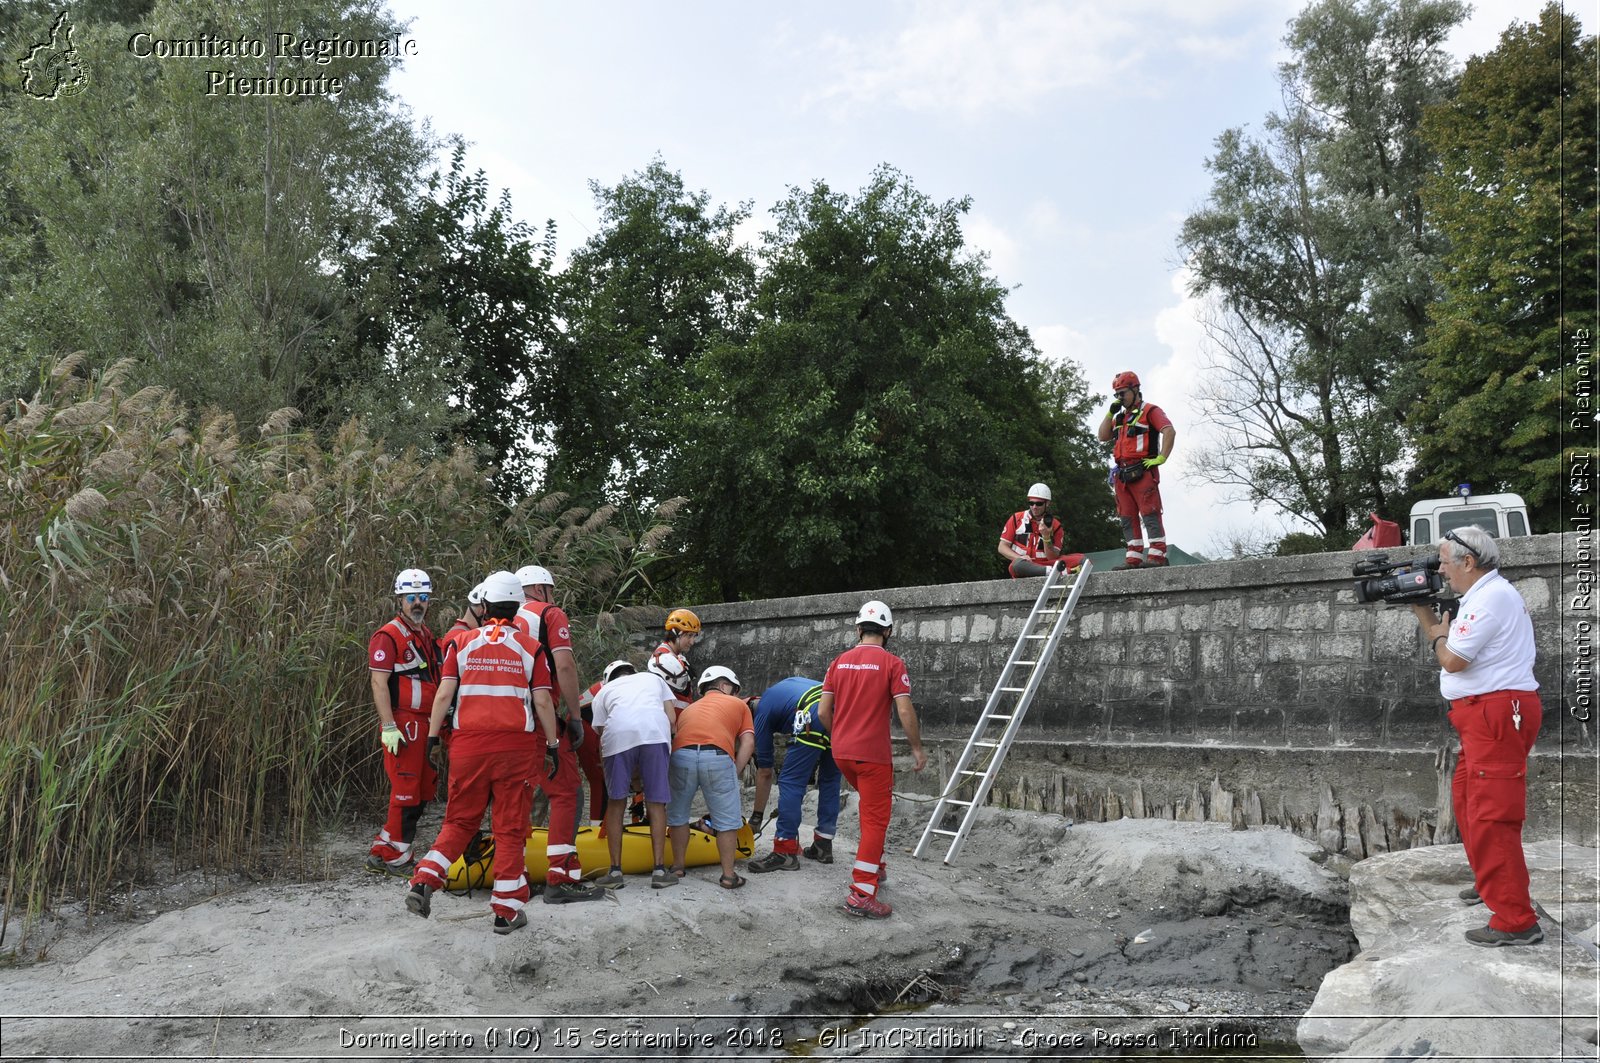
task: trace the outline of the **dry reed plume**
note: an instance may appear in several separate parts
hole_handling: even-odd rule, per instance
[[[95,378],[81,353],[58,362],[38,394],[0,419],[0,510],[0,617],[10,664],[0,671],[0,799],[4,808],[5,874],[0,944],[16,948],[42,911],[68,895],[102,906],[117,883],[137,877],[163,852],[184,863],[231,870],[260,863],[266,846],[301,853],[326,817],[379,806],[383,781],[363,655],[368,634],[391,614],[394,570],[414,564],[430,569],[438,589],[435,628],[447,627],[469,587],[493,569],[537,561],[556,573],[560,598],[573,615],[585,678],[615,649],[617,612],[648,598],[646,570],[662,551],[670,526],[659,513],[635,534],[615,512],[578,507],[562,496],[528,500],[505,522],[482,469],[463,451],[438,460],[388,452],[354,421],[325,444],[293,427],[295,410],[278,410],[255,432],[242,436],[230,417],[192,419],[169,391],[127,388],[130,366],[121,362]],[[585,647],[584,632],[608,632]]]

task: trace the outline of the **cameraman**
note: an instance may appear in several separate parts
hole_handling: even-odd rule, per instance
[[[1447,533],[1440,545],[1440,571],[1461,598],[1454,619],[1439,619],[1428,605],[1411,605],[1440,667],[1440,692],[1450,703],[1449,720],[1461,739],[1461,752],[1453,779],[1453,808],[1475,885],[1461,897],[1474,902],[1481,898],[1492,914],[1487,926],[1466,932],[1468,942],[1487,947],[1537,944],[1544,938],[1532,906],[1521,834],[1526,812],[1526,763],[1543,719],[1533,671],[1535,648],[1532,623],[1521,595],[1498,571],[1499,555],[1497,542],[1480,528],[1470,527]]]

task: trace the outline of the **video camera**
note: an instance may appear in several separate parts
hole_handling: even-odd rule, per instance
[[[1437,554],[1405,561],[1391,562],[1387,554],[1381,553],[1357,562],[1352,571],[1356,577],[1355,594],[1357,602],[1364,604],[1376,601],[1398,604],[1429,604],[1442,614],[1445,603],[1439,598],[1447,583],[1439,571],[1441,558]]]

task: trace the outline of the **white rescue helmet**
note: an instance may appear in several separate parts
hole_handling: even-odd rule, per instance
[[[1048,502],[1052,501],[1052,497],[1050,489],[1045,483],[1035,483],[1029,489],[1027,493],[1027,497],[1029,501],[1043,501]]]
[[[487,603],[502,603],[509,602],[521,605],[526,601],[522,584],[517,576],[507,571],[502,570],[491,574],[480,584],[478,589],[482,594],[482,600]]]
[[[698,689],[704,692],[705,688],[719,680],[725,680],[731,683],[736,690],[740,687],[740,683],[735,673],[729,668],[722,666],[711,666],[704,670],[700,677],[698,684]]]
[[[884,602],[873,600],[863,604],[854,622],[858,625],[868,622],[888,628],[893,626],[893,618],[891,610]]]
[[[627,669],[630,674],[636,670],[628,660],[614,660],[607,665],[602,674],[602,683],[609,683],[622,669]]]
[[[651,656],[646,669],[665,680],[670,688],[679,693],[687,692],[689,685],[689,677],[686,667],[678,655],[671,653],[664,653]]]
[[[394,595],[401,595],[411,593],[432,593],[431,579],[425,571],[413,568],[401,570],[396,577],[394,585]]]
[[[522,587],[531,586],[548,585],[553,586],[554,582],[552,575],[547,569],[536,565],[528,565],[518,569],[515,575]]]
[[[467,598],[469,605],[478,605],[483,604],[485,600],[484,593],[484,584],[480,583],[469,591]]]

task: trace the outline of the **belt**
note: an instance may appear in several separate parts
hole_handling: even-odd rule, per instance
[[[712,744],[701,744],[697,745],[686,745],[680,748],[688,750],[710,751],[724,755],[728,755],[726,750],[719,746]]]
[[[1503,701],[1509,701],[1514,699],[1538,697],[1538,690],[1518,690],[1506,689],[1477,694],[1467,695],[1460,698],[1450,700],[1449,704],[1453,708],[1473,705],[1486,702]]]

